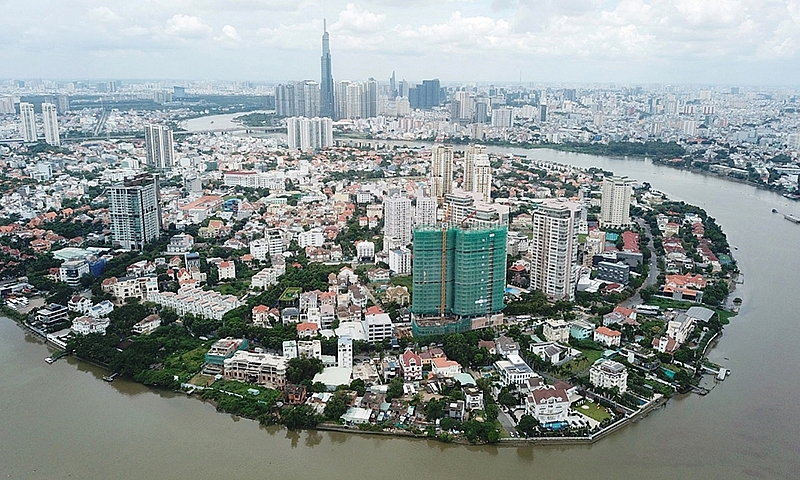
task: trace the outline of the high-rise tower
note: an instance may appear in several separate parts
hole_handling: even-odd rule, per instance
[[[171,129],[162,125],[149,124],[145,126],[145,143],[147,164],[158,169],[167,169],[172,168],[174,161],[174,142],[173,133]]]
[[[627,177],[613,176],[604,178],[602,186],[600,225],[604,228],[625,228],[629,227],[631,223],[630,216],[630,208],[632,185],[633,181]]]
[[[531,288],[541,290],[549,299],[573,301],[577,279],[577,226],[582,206],[576,203],[557,200],[546,200],[533,212],[532,225],[532,238],[529,250],[531,255]]]
[[[38,140],[35,119],[34,108],[33,104],[21,101],[20,106],[21,130],[24,143],[36,143]]]
[[[325,117],[333,117],[334,111],[334,85],[331,68],[331,58],[329,42],[329,35],[326,26],[326,22],[324,19],[324,32],[322,38],[321,72],[320,95],[320,116]]]
[[[108,192],[110,203],[109,210],[113,242],[123,248],[140,250],[146,245],[159,237],[162,224],[158,180],[149,174],[142,174],[125,181],[123,185],[111,187]]]
[[[60,140],[57,117],[57,109],[55,105],[50,103],[42,103],[42,113],[46,144],[47,143],[54,146],[60,146]]]
[[[446,194],[452,192],[453,168],[454,150],[452,146],[446,146],[441,144],[437,144],[432,147],[431,154],[431,170],[430,174],[431,186],[431,196],[441,199]]]

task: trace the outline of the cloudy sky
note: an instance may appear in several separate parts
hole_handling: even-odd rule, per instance
[[[553,82],[696,83],[796,85],[800,76],[800,0],[358,0],[0,0],[0,78],[220,79],[266,81],[296,80],[319,77],[320,37],[325,16],[331,36],[334,78],[341,79],[388,78],[394,69],[399,79],[417,80],[436,77],[446,81],[508,81]]]

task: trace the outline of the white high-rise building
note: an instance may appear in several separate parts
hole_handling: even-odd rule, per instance
[[[42,111],[45,139],[46,143],[55,146],[60,146],[60,139],[57,116],[57,109],[56,105],[49,103],[42,103]]]
[[[313,150],[328,147],[333,145],[333,140],[332,119],[326,117],[322,118],[318,117],[311,118],[301,117],[292,117],[287,120],[287,138],[289,148],[295,150]]]
[[[351,337],[348,336],[338,337],[337,343],[338,361],[338,367],[352,369],[353,367],[353,341]]]
[[[437,200],[435,197],[425,196],[423,192],[419,191],[416,198],[416,204],[414,220],[414,226],[432,225],[436,225],[437,204]]]
[[[340,81],[335,84],[334,109],[334,113],[336,120],[340,119],[347,118],[347,98],[348,100],[347,90],[351,82],[347,81]]]
[[[172,130],[168,127],[161,125],[149,124],[145,126],[145,138],[146,156],[147,164],[158,169],[170,169],[174,164],[174,142]]]
[[[109,194],[110,206],[109,210],[111,225],[112,236],[114,243],[125,249],[136,249],[140,250],[148,243],[159,237],[162,223],[159,192],[157,179],[148,174],[143,174],[125,181],[122,186],[114,186],[109,188]]]
[[[23,141],[26,143],[35,143],[38,141],[35,118],[33,103],[21,102],[20,105],[21,130]]]
[[[602,188],[600,223],[601,228],[625,228],[629,227],[631,223],[630,216],[630,207],[632,187],[633,181],[627,177],[613,176],[604,178]]]
[[[14,97],[10,96],[0,96],[0,115],[5,114],[12,114],[16,113],[14,107]]]
[[[492,172],[488,155],[484,153],[485,154],[476,155],[473,176],[473,191],[481,194],[484,201],[489,203],[491,200]]]
[[[577,226],[581,210],[579,203],[556,200],[546,200],[533,212],[532,225],[532,237],[529,247],[531,258],[531,288],[540,290],[553,300],[573,301],[579,268],[577,261],[578,244],[577,239]]]
[[[387,196],[384,200],[384,250],[387,251],[393,248],[408,245],[412,240],[412,227],[411,200],[404,195],[397,194],[392,196]]]
[[[462,189],[466,191],[473,191],[474,189],[475,162],[477,156],[486,155],[486,147],[482,145],[470,145],[465,148],[464,176],[463,177]]]
[[[492,110],[492,121],[491,125],[494,127],[509,127],[513,126],[513,109],[509,107],[500,107]]]
[[[438,199],[442,198],[446,194],[452,192],[454,153],[453,147],[437,144],[432,147],[431,154],[431,196],[435,197]]]

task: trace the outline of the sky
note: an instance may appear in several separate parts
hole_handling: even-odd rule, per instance
[[[522,82],[762,85],[798,85],[800,76],[800,0],[362,0],[0,0],[0,78],[107,79],[185,79],[279,81],[319,79],[323,17],[328,20],[335,80],[388,79],[394,69],[398,79],[413,81],[429,78],[466,82]]]

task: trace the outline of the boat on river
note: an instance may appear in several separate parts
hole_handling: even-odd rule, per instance
[[[790,214],[784,214],[784,218],[789,221],[796,224],[800,224],[800,218]]]

